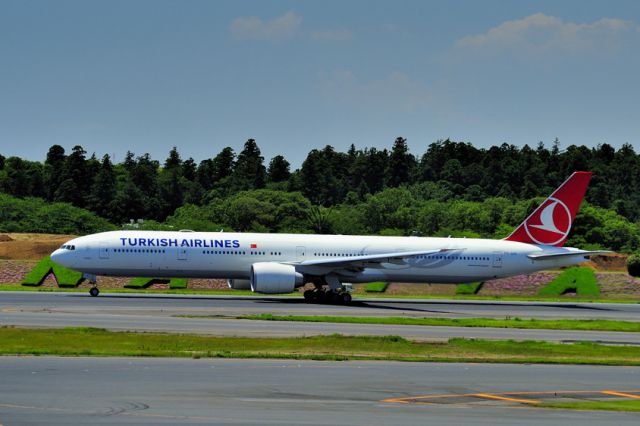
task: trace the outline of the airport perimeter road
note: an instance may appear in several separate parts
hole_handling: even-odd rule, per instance
[[[241,425],[269,424],[278,425],[546,425],[638,425],[640,413],[574,411],[539,409],[508,400],[486,399],[428,404],[402,404],[381,402],[386,399],[413,396],[478,393],[492,395],[502,392],[534,392],[624,390],[637,389],[640,382],[640,368],[579,366],[365,362],[331,362],[256,360],[21,357],[0,357],[0,425],[44,424],[84,425],[89,424],[218,424]]]

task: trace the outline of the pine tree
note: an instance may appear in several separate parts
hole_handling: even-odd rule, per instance
[[[254,139],[249,139],[245,144],[243,149],[238,156],[233,173],[233,180],[232,184],[236,190],[242,190],[263,188],[265,186],[266,174],[265,167],[263,163],[264,159],[261,155],[260,151]]]
[[[235,154],[232,148],[228,147],[222,148],[222,150],[212,161],[212,167],[213,173],[212,178],[213,184],[232,175],[235,167]]]
[[[49,148],[45,161],[44,176],[44,183],[46,190],[46,198],[50,201],[54,200],[54,195],[62,180],[63,170],[66,157],[64,148],[59,145],[54,145]]]
[[[290,165],[288,161],[281,155],[277,155],[271,159],[268,169],[267,174],[269,182],[283,182],[288,180],[291,174],[290,171]]]
[[[175,145],[171,150],[168,157],[165,162],[164,167],[166,169],[180,168],[182,161]]]
[[[387,185],[391,187],[397,187],[401,185],[410,183],[411,177],[415,167],[415,159],[413,155],[408,152],[408,147],[405,138],[399,137],[395,140],[389,159],[389,163],[387,171]]]
[[[105,154],[103,158],[88,197],[88,208],[101,216],[109,219],[114,218],[111,213],[112,203],[116,194],[116,176],[109,155]]]
[[[85,197],[89,188],[86,182],[88,178],[86,171],[86,160],[85,156],[86,152],[81,146],[77,145],[72,148],[72,153],[65,158],[61,179],[62,181],[60,185],[65,187],[56,189],[55,198],[56,201],[64,201],[69,202],[79,207],[84,207]]]

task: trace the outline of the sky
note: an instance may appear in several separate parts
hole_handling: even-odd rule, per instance
[[[575,143],[593,146],[606,142],[617,148],[627,142],[640,149],[640,1],[555,0],[551,1],[469,0],[423,1],[315,1],[17,0],[0,0],[0,154],[43,161],[50,145],[61,144],[68,152],[76,144],[99,157],[107,153],[120,163],[128,150],[163,161],[175,145],[183,157],[200,161],[214,156],[226,145],[239,152],[247,139],[255,138],[266,160],[281,153],[297,168],[311,149],[332,145],[339,151],[355,147],[390,148],[397,136],[405,137],[412,153],[422,155],[430,143],[447,138],[485,147],[503,143],[535,146],[540,140],[550,146],[557,136],[563,148]]]

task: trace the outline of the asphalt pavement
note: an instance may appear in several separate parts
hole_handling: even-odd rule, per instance
[[[381,301],[374,299],[359,301],[353,306],[340,306],[309,304],[297,299],[283,298],[236,298],[200,296],[133,295],[127,294],[119,295],[107,294],[94,298],[81,293],[58,293],[2,292],[0,296],[0,324],[33,327],[91,326],[112,330],[151,331],[177,333],[192,333],[225,336],[293,337],[337,333],[348,335],[396,335],[415,340],[444,340],[455,337],[526,340],[543,340],[559,342],[589,341],[610,344],[640,345],[640,333],[557,330],[533,330],[490,328],[404,326],[391,325],[284,322],[241,320],[235,319],[183,317],[203,315],[240,315],[258,313],[288,314],[365,315],[421,316],[442,318],[449,317],[466,317],[594,318],[636,320],[640,317],[640,304],[539,303],[527,302],[412,300]]]
[[[382,402],[390,398],[477,393],[490,396],[505,392],[537,392],[614,390],[627,391],[640,387],[640,368],[577,366],[373,362],[329,362],[262,360],[118,358],[0,357],[0,425],[53,424],[57,425],[146,424],[309,425],[565,425],[637,425],[640,421],[639,413],[552,410],[538,408],[505,399],[483,398],[465,402],[445,402],[422,404]]]

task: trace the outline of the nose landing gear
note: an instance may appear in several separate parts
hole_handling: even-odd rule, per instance
[[[84,274],[83,276],[86,280],[87,278],[92,285],[92,286],[89,291],[89,294],[94,297],[97,297],[100,293],[98,288],[97,287],[97,278],[95,275],[91,274]]]

